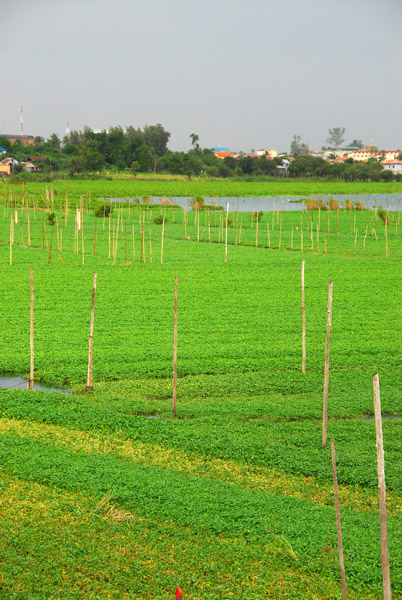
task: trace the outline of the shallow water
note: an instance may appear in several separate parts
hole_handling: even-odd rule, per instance
[[[375,206],[382,206],[385,210],[396,211],[402,211],[402,194],[326,194],[316,194],[309,196],[305,196],[251,197],[204,197],[205,203],[208,205],[215,203],[225,209],[228,202],[229,204],[229,212],[239,210],[239,212],[259,211],[269,212],[278,210],[281,212],[306,210],[306,204],[298,201],[306,198],[328,200],[328,198],[335,198],[342,207],[347,199],[353,202],[361,201],[369,209],[374,209]],[[190,208],[190,199],[187,197],[171,197],[171,200],[178,206]],[[120,202],[125,203],[133,203],[138,199],[132,198],[124,198],[114,197],[112,198],[99,198],[99,200],[107,200],[114,203]],[[154,205],[158,205],[161,199],[167,197],[153,196],[151,199]]]
[[[26,379],[20,375],[7,375],[3,376],[0,376],[0,388],[7,389],[28,389],[28,384]],[[42,383],[41,384],[34,382],[34,389],[39,390],[51,392],[57,392],[65,394],[70,394],[71,392],[69,389],[47,385]]]

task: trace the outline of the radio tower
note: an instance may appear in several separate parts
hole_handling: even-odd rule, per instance
[[[20,135],[23,135],[23,107],[21,104],[20,109]]]
[[[66,129],[65,134],[68,139],[70,136],[69,123],[67,119]]]

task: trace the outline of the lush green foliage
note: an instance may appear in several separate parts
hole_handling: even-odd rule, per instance
[[[29,264],[34,266],[35,306],[35,378],[56,383],[72,383],[75,392],[72,396],[36,391],[0,390],[0,484],[3,490],[0,582],[8,595],[23,598],[170,598],[178,582],[188,598],[339,598],[340,591],[329,449],[321,450],[321,414],[328,280],[334,280],[334,307],[330,356],[329,437],[336,440],[346,570],[350,598],[380,599],[381,593],[380,547],[376,493],[376,447],[372,397],[372,373],[379,372],[383,413],[402,414],[399,383],[402,332],[399,314],[401,241],[398,214],[387,214],[388,254],[383,219],[371,211],[349,210],[278,213],[264,209],[258,222],[248,213],[229,212],[228,263],[224,263],[224,214],[214,211],[197,213],[149,205],[115,206],[109,220],[85,208],[99,196],[95,185],[91,197],[77,184],[57,184],[54,198],[40,186],[29,186],[28,202],[40,198],[57,215],[50,266],[41,211],[29,210],[31,247],[27,247],[27,211],[18,209],[12,267],[9,263],[10,207],[0,207],[0,351],[2,372],[29,372]],[[402,496],[400,456],[401,420],[383,421],[388,496],[391,573],[394,598],[402,597]],[[174,275],[179,277],[177,419],[171,417]],[[85,395],[93,270],[97,271],[94,342],[94,393]],[[301,374],[300,260],[306,259],[307,371]],[[84,195],[84,229],[75,253],[75,208],[65,215],[65,191],[71,208]],[[160,260],[162,230],[153,217],[166,212],[163,265]],[[109,250],[109,225],[117,246],[116,259]],[[144,231],[145,262],[140,262],[142,227]],[[14,187],[13,201],[20,201]]]

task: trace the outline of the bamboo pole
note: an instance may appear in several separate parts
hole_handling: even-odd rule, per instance
[[[270,238],[269,221],[267,221],[267,238],[268,248],[270,248],[271,247]]]
[[[282,227],[282,213],[281,211],[280,218],[280,222],[279,239],[279,249],[281,249],[281,243]]]
[[[385,236],[386,254],[386,258],[389,258],[389,250],[388,241],[387,226],[387,222],[388,218],[386,215],[385,220]]]
[[[124,221],[124,225],[125,243],[125,261],[127,264],[127,217],[125,217]]]
[[[335,239],[337,239],[338,233],[338,226],[339,212],[339,208],[337,208],[336,219],[336,228]]]
[[[97,218],[95,214],[95,221],[94,238],[94,257],[96,254],[96,250],[97,232]]]
[[[317,238],[317,250],[318,254],[320,252],[319,241],[319,227],[317,223],[317,234],[316,232]]]
[[[86,263],[85,262],[85,257],[84,238],[84,227],[83,222],[82,220],[81,227],[81,241],[82,259],[82,264]]]
[[[165,222],[165,218],[163,218],[162,223],[162,230],[161,247],[161,264],[163,264],[163,259],[164,241],[164,234]]]
[[[302,260],[301,280],[302,296],[302,373],[305,374],[306,358],[306,326],[305,303],[305,260]]]
[[[258,247],[258,234],[259,228],[258,213],[256,213],[257,217],[256,215],[256,247]]]
[[[111,256],[111,215],[109,212],[108,219],[108,257],[110,260]]]
[[[50,264],[51,258],[52,244],[54,232],[55,220],[54,220],[52,224],[52,230],[50,244],[49,251],[48,264]]]
[[[133,258],[133,262],[135,262],[135,228],[133,223],[132,228],[132,246]]]
[[[224,261],[226,264],[227,260],[227,250],[228,232],[228,217],[229,203],[227,203],[226,206],[226,218],[225,237],[225,257]]]
[[[151,227],[149,230],[149,244],[150,260],[150,264],[152,264],[152,244],[151,231]]]
[[[116,232],[114,248],[113,253],[113,263],[115,266],[117,256],[118,242],[119,227],[120,219],[120,212],[119,210],[116,228]]]
[[[142,247],[141,252],[142,262],[146,263],[145,252],[145,238],[144,229],[144,225],[143,223],[142,230]]]
[[[88,363],[88,372],[86,390],[88,392],[93,390],[93,341],[94,319],[95,301],[97,272],[95,271],[94,275],[92,295],[91,319],[90,322],[89,348]]]
[[[300,231],[301,236],[300,249],[302,253],[303,251],[303,217],[301,214],[301,233]]]
[[[197,208],[197,212],[196,210],[197,218],[197,240],[199,243],[200,239],[200,209],[198,205]]]
[[[14,224],[14,217],[12,212],[11,210],[10,223],[10,266],[12,266],[13,258],[13,250]]]
[[[177,310],[178,288],[178,275],[175,278],[175,287],[174,310],[174,337],[173,360],[173,389],[172,408],[173,416],[176,416],[176,403],[177,381]]]
[[[242,230],[242,226],[243,216],[241,216],[241,219],[239,233],[239,246],[241,243],[241,238]]]
[[[30,229],[30,219],[29,210],[27,216],[27,220],[28,238],[28,244],[29,248],[31,246]]]
[[[327,321],[326,346],[325,347],[325,366],[324,385],[323,408],[322,438],[322,448],[326,448],[327,438],[328,405],[329,370],[329,358],[330,340],[332,317],[333,282],[334,281],[329,282],[328,298]]]
[[[334,488],[335,503],[336,521],[337,531],[338,545],[339,563],[341,575],[342,591],[342,600],[347,600],[346,584],[346,580],[344,562],[343,549],[342,536],[340,515],[339,496],[337,474],[336,465],[335,444],[335,440],[331,438],[331,455],[333,476]]]
[[[208,242],[210,242],[211,241],[210,236],[210,213],[208,210]],[[237,231],[236,233],[236,244],[237,242]]]
[[[373,378],[374,403],[376,434],[377,462],[378,485],[379,499],[380,528],[381,534],[381,558],[382,568],[383,590],[383,596],[384,600],[391,600],[392,596],[391,591],[388,541],[387,520],[386,497],[385,471],[382,424],[380,394],[379,375],[374,373]]]
[[[33,268],[31,265],[30,270],[30,376],[28,380],[28,389],[33,391],[34,387],[34,298],[33,275]]]

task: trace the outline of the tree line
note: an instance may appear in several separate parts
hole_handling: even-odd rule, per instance
[[[198,134],[190,133],[191,149],[187,152],[172,151],[167,147],[171,134],[159,122],[155,125],[147,125],[142,129],[130,126],[125,129],[119,126],[111,128],[107,131],[95,132],[87,126],[81,131],[74,130],[61,140],[55,133],[46,140],[42,137],[34,137],[34,145],[26,147],[17,142],[11,144],[4,138],[0,138],[0,146],[6,147],[7,155],[22,161],[31,160],[44,174],[58,172],[74,175],[128,171],[135,176],[137,172],[169,173],[175,175],[216,177],[220,178],[237,177],[254,179],[267,177],[288,176],[293,178],[310,177],[351,181],[356,180],[390,180],[394,178],[392,172],[382,171],[381,164],[375,161],[365,163],[348,160],[344,163],[332,164],[320,158],[307,155],[307,146],[300,141],[300,136],[294,136],[291,145],[294,157],[287,170],[277,168],[282,166],[286,153],[269,161],[265,155],[257,157],[240,153],[239,158],[228,156],[222,160],[217,157],[212,149],[200,147]],[[339,141],[344,132],[343,128],[335,128],[329,131],[332,136],[332,141]],[[16,165],[14,172],[22,169]]]

